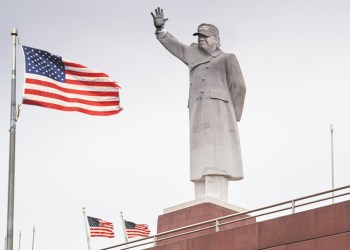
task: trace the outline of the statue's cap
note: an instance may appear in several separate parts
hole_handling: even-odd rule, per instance
[[[196,36],[200,34],[207,36],[211,36],[213,35],[217,37],[219,37],[219,31],[217,27],[211,24],[210,24],[203,23],[198,26],[198,31],[192,35],[195,36]]]

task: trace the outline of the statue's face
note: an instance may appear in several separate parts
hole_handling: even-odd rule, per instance
[[[199,47],[209,53],[210,53],[216,50],[217,49],[217,45],[219,41],[217,37],[213,36],[207,36],[199,34],[198,35],[198,41]]]

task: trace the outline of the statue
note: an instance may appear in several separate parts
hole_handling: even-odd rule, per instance
[[[183,44],[171,35],[164,27],[166,21],[163,10],[158,7],[152,15],[156,31],[156,37],[165,48],[188,66],[190,75],[189,97],[188,102],[190,126],[190,179],[194,184],[196,199],[209,196],[224,201],[228,200],[228,182],[243,179],[243,171],[240,144],[237,123],[241,119],[246,90],[244,81],[239,64],[234,54],[224,53],[220,48],[219,30],[213,25],[204,23],[199,25],[197,32],[192,35],[198,37],[198,43],[194,43],[189,46]]]

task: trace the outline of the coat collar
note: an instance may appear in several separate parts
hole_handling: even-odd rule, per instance
[[[218,48],[219,49],[217,49],[214,51],[208,54],[210,54],[210,56],[215,57],[216,57],[222,53],[222,50]]]
[[[194,47],[193,56],[192,55],[193,60],[189,62],[189,66],[192,71],[196,66],[197,66],[201,64],[209,62],[211,59],[216,57],[223,53],[223,51],[222,50],[218,48],[218,49],[211,53],[208,53],[204,51],[199,48],[198,44],[192,44],[192,47]]]

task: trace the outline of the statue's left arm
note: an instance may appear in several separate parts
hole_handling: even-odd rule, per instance
[[[243,110],[246,91],[246,88],[243,76],[237,59],[235,55],[231,54],[229,54],[226,59],[226,73],[229,91],[230,91],[231,100],[232,100],[235,111],[237,121],[240,121],[242,114]]]

